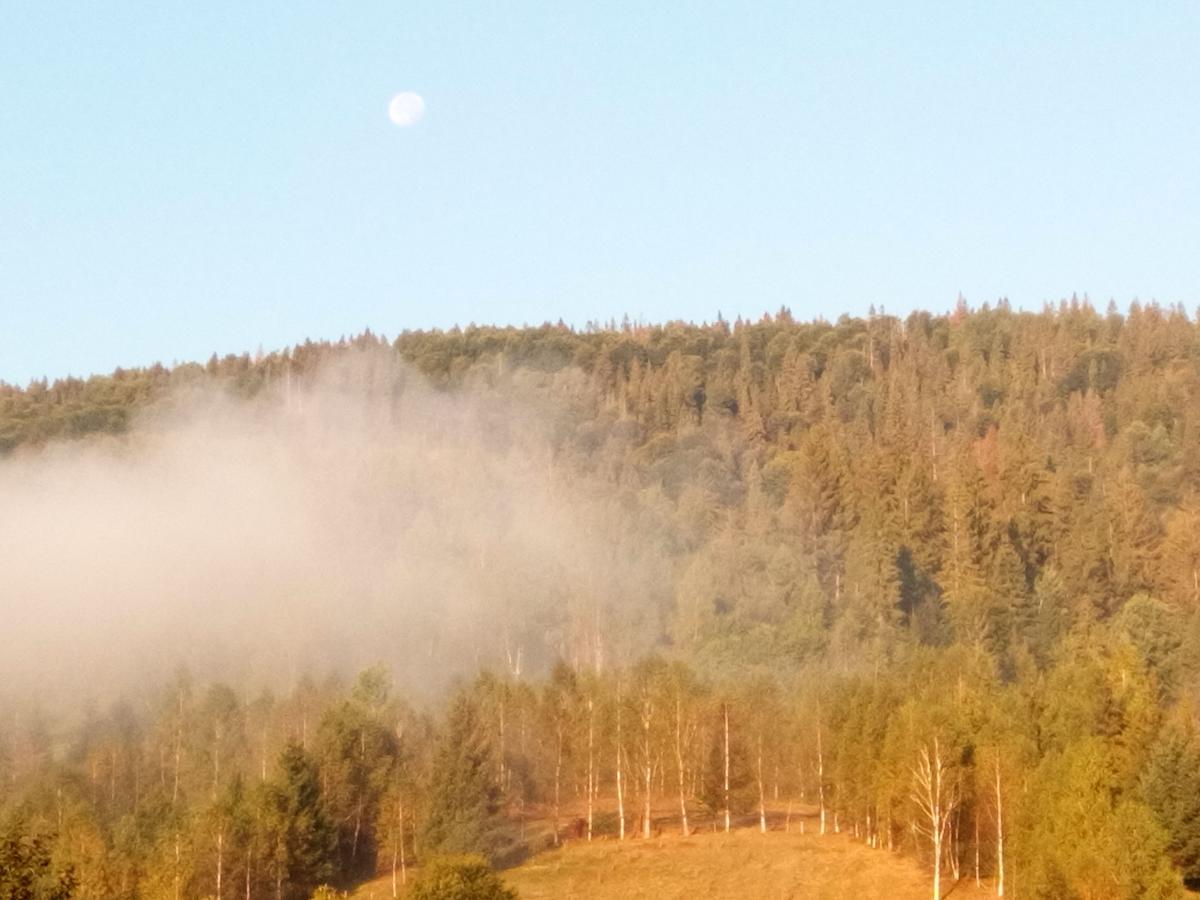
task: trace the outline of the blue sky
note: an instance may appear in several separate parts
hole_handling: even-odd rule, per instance
[[[1200,3],[1175,3],[465,3],[109,3],[8,1],[0,34],[0,379],[11,382],[266,348],[371,329],[393,335],[403,328],[638,317],[651,321],[758,315],[786,303],[800,317],[950,307],[960,291],[974,304],[1004,296],[1029,309],[1078,291],[1096,301],[1200,302]],[[399,129],[386,118],[389,98],[402,89],[421,93],[428,111],[416,125]]]

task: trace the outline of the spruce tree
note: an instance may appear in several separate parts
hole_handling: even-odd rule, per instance
[[[435,752],[429,792],[429,806],[422,833],[424,850],[439,853],[478,853],[494,861],[505,849],[506,839],[502,832],[500,791],[494,780],[493,750],[475,702],[464,693],[460,693],[451,702],[446,723]]]
[[[311,757],[297,744],[289,743],[282,752],[279,762],[280,774],[268,793],[268,806],[271,820],[273,844],[272,852],[276,879],[285,897],[307,897],[314,887],[332,876],[337,849],[336,829],[328,819],[322,799],[318,769]]]

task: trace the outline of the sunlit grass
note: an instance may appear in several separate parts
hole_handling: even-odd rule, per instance
[[[502,875],[524,900],[550,900],[554,898],[595,898],[599,900],[687,900],[691,898],[769,898],[816,900],[851,898],[855,900],[904,900],[930,897],[930,879],[914,860],[892,853],[868,848],[844,835],[819,835],[741,829],[730,834],[705,832],[688,837],[666,835],[649,839],[581,841],[537,855]],[[358,900],[383,900],[391,896],[390,876],[365,885],[353,896]],[[965,879],[947,895],[952,898],[980,898],[994,895],[991,884],[976,889],[972,879]]]

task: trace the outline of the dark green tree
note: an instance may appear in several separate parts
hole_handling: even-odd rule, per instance
[[[21,817],[13,817],[0,830],[0,900],[68,900],[73,894],[76,882],[71,869],[57,871],[53,868],[48,841],[41,836],[30,832]]]
[[[362,673],[352,691],[350,699],[330,709],[325,715],[319,728],[317,758],[325,780],[324,796],[332,820],[338,824],[340,873],[368,875],[374,871],[377,851],[375,829],[381,799],[388,786],[397,759],[398,743],[394,728],[396,712],[390,699],[386,673],[377,666]]]
[[[328,818],[321,796],[319,772],[314,761],[299,745],[289,742],[279,758],[279,775],[266,792],[266,810],[270,826],[271,845],[269,853],[274,870],[277,892],[284,897],[307,897],[312,888],[332,876],[337,852],[337,832]]]
[[[1142,791],[1147,804],[1168,836],[1168,851],[1174,864],[1180,869],[1187,884],[1194,888],[1200,884],[1200,744],[1195,735],[1179,726],[1168,725],[1160,734],[1152,749],[1141,783]]]
[[[461,691],[451,701],[446,721],[435,751],[429,791],[429,805],[422,832],[422,847],[428,853],[480,853],[492,860],[502,853],[507,843],[502,828],[500,790],[494,779],[496,769],[487,730],[474,699]]]

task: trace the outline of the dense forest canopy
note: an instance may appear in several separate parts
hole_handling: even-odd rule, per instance
[[[0,731],[1,798],[91,897],[230,895],[301,896],[323,881],[345,883],[423,851],[478,852],[500,861],[514,854],[513,820],[566,807],[616,809],[632,835],[664,801],[686,817],[757,811],[766,828],[768,801],[802,800],[873,846],[916,853],[945,879],[975,870],[1030,897],[1175,896],[1183,879],[1200,880],[1200,743],[1195,732],[1200,651],[1200,329],[1181,308],[1134,305],[1124,314],[1073,300],[1036,314],[998,307],[800,323],[785,310],[751,323],[470,328],[306,344],[281,352],[0,388],[0,486],[18,501],[0,516],[0,536],[12,548],[5,607],[43,657],[37,672],[55,668],[55,632],[37,630],[39,587],[104,597],[102,585],[53,582],[47,572],[88,555],[65,546],[39,557],[47,496],[88,523],[104,521],[77,493],[123,498],[142,489],[137,461],[194,475],[196,454],[212,434],[215,497],[238,471],[270,474],[281,487],[252,509],[297,506],[261,519],[235,505],[227,524],[201,516],[202,531],[233,529],[227,544],[183,530],[194,553],[172,560],[172,573],[196,566],[204,577],[175,584],[189,616],[203,617],[221,589],[261,615],[194,625],[208,639],[230,627],[268,645],[277,623],[293,653],[273,671],[167,654],[150,684],[69,688],[78,711],[53,714],[14,695]],[[210,581],[204,562],[227,570],[249,546],[258,576]],[[253,604],[293,564],[306,577],[260,607]],[[147,585],[127,616],[172,603]],[[147,517],[188,516],[186,493]],[[318,650],[324,631],[356,653]],[[397,677],[372,668],[349,687],[346,678],[376,659]],[[282,621],[308,615],[312,632],[289,631]],[[138,564],[111,541],[115,568]]]

